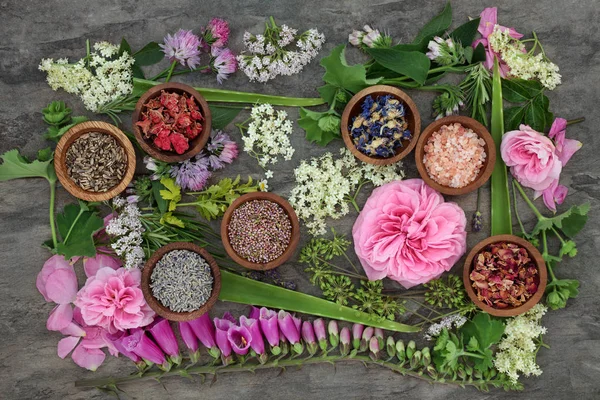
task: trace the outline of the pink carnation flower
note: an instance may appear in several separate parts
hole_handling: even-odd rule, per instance
[[[159,44],[166,56],[171,62],[178,61],[184,68],[186,65],[191,69],[195,69],[200,63],[200,40],[197,35],[193,34],[191,30],[185,30],[181,29],[172,36],[169,33],[164,39],[164,44]]]
[[[80,308],[83,321],[88,325],[102,327],[112,334],[129,329],[141,327],[151,323],[155,314],[145,301],[140,285],[141,271],[136,269],[128,270],[124,268],[114,269],[110,267],[103,267],[98,270],[95,276],[88,278],[84,286],[77,295],[75,305]]]
[[[444,202],[443,196],[428,186],[420,178],[392,182],[375,189],[367,201],[353,227],[353,236],[356,253],[369,279],[376,280],[386,277],[397,281],[406,288],[421,284],[438,277],[445,271],[450,270],[453,265],[466,251],[466,218],[463,210],[454,203]]]

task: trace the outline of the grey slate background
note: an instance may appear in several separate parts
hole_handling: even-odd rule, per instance
[[[538,359],[544,372],[540,378],[525,379],[525,393],[519,394],[494,391],[486,395],[470,389],[428,384],[381,369],[352,364],[308,366],[300,370],[289,370],[281,376],[276,370],[222,376],[212,385],[173,378],[164,381],[167,392],[157,382],[145,381],[123,387],[132,398],[296,399],[315,398],[361,398],[474,399],[485,398],[562,399],[567,398],[590,399],[600,397],[600,330],[598,252],[600,245],[600,155],[598,99],[600,68],[599,12],[596,1],[508,1],[499,2],[499,22],[527,34],[534,29],[542,40],[548,55],[560,66],[564,83],[550,95],[552,111],[567,119],[585,116],[587,122],[568,128],[568,135],[585,143],[563,172],[563,182],[571,188],[563,208],[588,201],[592,204],[591,220],[577,239],[580,256],[562,263],[556,270],[558,276],[580,279],[582,293],[564,310],[551,312],[543,321],[549,332],[545,340],[553,349],[540,351]],[[74,115],[86,113],[79,100],[63,92],[52,92],[37,67],[42,57],[79,59],[85,52],[85,39],[118,42],[124,35],[135,49],[152,40],[161,42],[163,35],[181,28],[199,30],[213,15],[229,19],[232,29],[231,48],[242,51],[241,39],[245,29],[259,34],[268,15],[299,30],[316,27],[325,33],[327,41],[321,57],[337,44],[345,42],[350,31],[367,23],[388,31],[397,40],[410,41],[420,26],[443,8],[444,1],[301,1],[201,1],[181,0],[159,1],[0,1],[0,152],[17,147],[29,157],[48,144],[40,137],[44,130],[40,110],[53,99],[63,99],[75,110]],[[35,289],[35,277],[49,254],[38,245],[50,237],[48,222],[48,186],[41,179],[0,183],[0,272],[0,399],[102,399],[110,397],[96,390],[80,391],[73,386],[73,380],[132,372],[128,362],[110,357],[95,375],[76,366],[70,359],[60,360],[55,351],[60,334],[46,331],[45,323],[51,307]],[[242,73],[224,83],[223,88],[296,96],[316,97],[316,87],[321,84],[322,69],[314,61],[298,76],[279,78],[266,85],[249,83]],[[302,130],[296,127],[293,143],[297,151],[292,161],[280,163],[270,189],[286,196],[293,185],[293,169],[301,160],[328,151],[337,152],[343,142],[337,140],[322,150],[305,142]],[[454,1],[455,25],[477,16],[484,7],[495,5],[490,1]],[[260,170],[253,160],[243,155],[232,166],[215,177],[233,176],[238,173],[259,175]],[[298,264],[290,263],[282,270],[286,277],[297,280],[302,290],[315,293]],[[421,111],[425,125],[430,122],[431,93],[410,92]],[[180,79],[198,86],[218,87],[214,79],[196,74]],[[454,198],[470,216],[475,206],[475,194]],[[356,216],[353,212],[334,226],[348,233]],[[239,315],[246,307],[220,303],[213,315],[232,308]],[[73,200],[63,189],[58,190],[57,208]],[[489,193],[486,187],[483,205],[485,220],[489,221]],[[407,177],[418,176],[411,158],[405,164]],[[469,246],[486,237],[486,233],[468,234]],[[533,219],[521,203],[521,211],[531,228]],[[350,58],[361,59],[357,51],[351,51]],[[297,118],[297,110],[289,109],[291,117]],[[131,125],[125,115],[125,128]]]

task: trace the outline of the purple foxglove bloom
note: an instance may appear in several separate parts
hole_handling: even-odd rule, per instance
[[[339,329],[337,321],[333,320],[330,320],[328,326],[329,340],[332,347],[337,347],[339,343]]]
[[[179,329],[180,334],[186,346],[189,350],[190,359],[193,363],[197,363],[200,357],[199,343],[197,338],[192,329],[190,324],[184,321],[178,323]]]
[[[376,336],[372,336],[369,340],[369,346],[370,356],[373,361],[377,360],[379,356],[379,352],[380,350],[378,338]]]
[[[194,70],[200,63],[200,41],[199,37],[193,34],[191,30],[185,30],[181,29],[172,36],[169,33],[164,39],[164,44],[159,44],[166,56],[171,62],[178,61],[182,66],[186,66]]]
[[[216,347],[215,334],[215,328],[207,312],[197,319],[187,322],[193,331],[196,336],[207,349],[212,349],[210,348]]]
[[[313,321],[313,325],[315,334],[318,341],[319,346],[324,352],[327,348],[327,334],[325,324],[323,319],[320,318]]]
[[[370,327],[368,327],[364,329],[361,339],[360,344],[360,351],[365,351],[369,346],[370,340],[374,333],[374,328]]]
[[[168,365],[168,363],[163,352],[158,345],[151,340],[142,329],[133,329],[131,334],[120,339],[122,346],[126,351],[134,353],[143,359],[148,363],[152,363],[163,366]]]
[[[141,362],[142,360],[143,359],[132,351],[130,351],[124,346],[123,341],[122,339],[128,335],[123,335],[122,337],[118,339],[113,341],[113,344],[120,354],[122,354],[136,363],[136,364]]]
[[[260,309],[254,306],[251,306],[250,312],[248,317],[246,318],[250,319],[254,319],[258,320],[260,317]]]
[[[308,321],[304,321],[301,330],[302,334],[302,338],[306,345],[306,347],[310,355],[314,355],[318,349],[318,345],[316,341],[314,329],[312,324]]]
[[[250,331],[244,326],[240,326],[232,325],[227,332],[227,338],[234,352],[239,355],[245,355],[247,354],[253,340]]]
[[[299,342],[300,336],[299,326],[301,322],[299,319],[293,318],[291,314],[281,309],[278,314],[278,322],[279,328],[288,341],[293,345]],[[299,320],[299,323],[295,322]]]
[[[347,327],[343,327],[340,333],[340,351],[343,356],[347,355],[349,353],[351,340],[351,336],[350,329]]]
[[[235,325],[228,319],[224,319],[214,318],[215,332],[215,337],[217,345],[221,353],[221,357],[223,361],[223,364],[227,365],[232,360],[231,355],[232,350],[231,345],[228,338],[228,330]]]
[[[259,313],[259,321],[261,329],[268,343],[273,347],[277,347],[280,342],[280,335],[278,325],[278,319],[277,312],[268,309],[262,306]]]
[[[149,330],[155,341],[163,351],[163,352],[167,354],[174,363],[179,364],[181,361],[181,357],[179,351],[178,343],[171,326],[168,320],[163,319],[153,325]]]
[[[244,316],[240,316],[240,326],[247,328],[250,333],[252,339],[250,343],[251,348],[256,354],[261,355],[265,353],[265,349],[264,340],[261,333],[259,321],[253,318],[248,318]],[[257,312],[258,314],[258,309],[255,308]]]
[[[360,341],[363,333],[364,327],[363,325],[359,324],[354,324],[352,328],[353,340],[353,348],[355,349],[359,349],[360,345]]]

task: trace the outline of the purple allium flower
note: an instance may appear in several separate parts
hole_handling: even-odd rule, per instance
[[[231,325],[227,333],[227,338],[234,352],[239,355],[245,355],[247,354],[253,340],[253,338],[248,328],[244,326]]]
[[[208,180],[211,176],[211,172],[207,169],[207,159],[195,157],[197,158],[193,160],[186,160],[178,164],[172,166],[170,170],[170,174],[172,178],[175,178],[176,182],[183,190],[200,191],[206,186]]]
[[[213,18],[206,27],[203,31],[202,45],[205,50],[208,50],[208,46],[212,46],[214,48],[221,48],[226,46],[229,38],[230,31],[228,22],[222,19],[218,18]]]
[[[149,330],[152,336],[161,349],[167,354],[172,362],[176,364],[181,364],[181,357],[179,351],[178,343],[169,321],[165,319],[162,319],[153,325]]]
[[[213,71],[217,73],[217,80],[220,85],[223,81],[223,80],[227,79],[230,74],[234,73],[237,69],[237,62],[235,54],[231,50],[227,48],[222,49],[220,48],[213,47],[211,51],[211,66]]]
[[[185,30],[181,29],[172,36],[169,33],[164,39],[164,44],[159,44],[166,56],[171,62],[178,61],[184,68],[186,65],[191,69],[195,69],[200,63],[200,52],[199,48],[200,44],[200,40],[197,35],[193,34],[191,30]]]

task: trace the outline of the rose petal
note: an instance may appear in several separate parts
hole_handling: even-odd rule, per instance
[[[72,321],[73,317],[73,310],[71,304],[60,304],[55,307],[51,312],[47,321],[47,325],[46,326],[48,330],[59,331],[65,329],[69,326]]]
[[[72,355],[73,360],[79,367],[85,368],[89,370],[94,371],[102,364],[106,356],[104,352],[98,349],[92,348],[86,348],[80,344],[74,351]]]
[[[64,359],[75,347],[79,342],[80,338],[80,337],[71,336],[63,338],[59,341],[58,346],[58,356],[62,359]]]
[[[73,269],[62,268],[54,271],[47,278],[45,287],[46,289],[46,294],[48,298],[58,304],[67,304],[73,302],[76,297],[78,289],[77,277]]]

